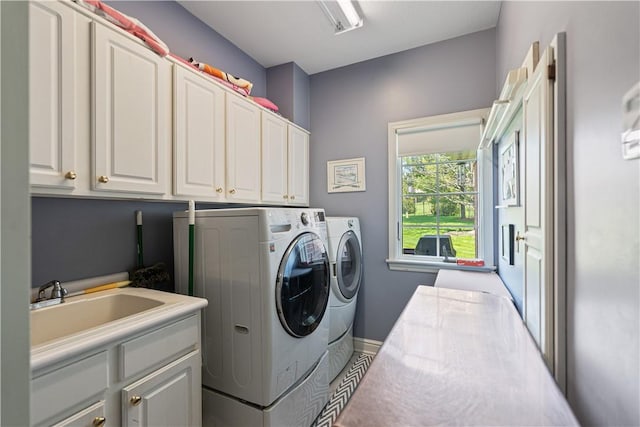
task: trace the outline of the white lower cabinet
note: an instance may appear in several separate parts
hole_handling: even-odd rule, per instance
[[[103,399],[93,405],[53,425],[53,427],[97,427],[106,426],[105,407],[105,403]]]
[[[178,360],[126,387],[122,390],[123,420],[122,426],[190,426],[201,425],[201,415],[200,382],[196,377],[200,375],[200,353],[196,351]]]
[[[168,426],[202,426],[200,327],[200,313],[152,329],[142,332],[76,357],[70,362],[61,362],[41,368],[32,373],[31,388],[31,426],[39,426]]]

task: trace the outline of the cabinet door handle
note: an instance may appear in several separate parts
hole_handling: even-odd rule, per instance
[[[283,195],[283,199],[287,199],[290,197],[287,195]]]
[[[98,181],[101,183],[108,183],[109,179],[109,177],[104,175],[98,177]]]
[[[71,180],[75,180],[77,178],[77,174],[73,171],[69,171],[65,174],[65,178]]]
[[[142,398],[141,397],[136,395],[137,396],[132,396],[130,399],[130,403],[134,406],[135,406],[139,405],[142,400]]]
[[[92,422],[93,426],[98,427],[104,426],[106,422],[106,418],[104,417],[98,416],[100,417],[95,417]]]
[[[236,189],[233,189],[229,190],[230,195],[231,194],[235,194],[236,193]]]
[[[290,197],[291,200],[295,200],[295,195],[293,195],[291,196]]]
[[[223,188],[222,187],[218,187],[214,190],[218,193],[222,193],[223,192]]]

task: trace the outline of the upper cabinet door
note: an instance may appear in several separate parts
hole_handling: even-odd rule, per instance
[[[174,72],[174,194],[181,196],[195,196],[207,199],[224,199],[225,195],[225,91],[207,78],[198,75],[175,64]]]
[[[168,184],[167,167],[171,119],[170,110],[171,88],[171,64],[151,50],[120,33],[93,22],[93,29],[93,125],[93,167],[92,186],[93,190],[161,194],[167,193]]]
[[[30,2],[29,7],[29,97],[29,113],[30,175],[31,185],[73,190],[76,186],[75,157],[75,139],[74,126],[75,108],[74,99],[76,91],[75,82],[75,57],[74,52],[75,28],[74,23],[75,11],[59,2]]]
[[[227,144],[226,148],[227,166],[227,199],[240,202],[258,202],[260,198],[260,184],[261,180],[260,163],[260,133],[261,116],[259,108],[249,101],[236,96],[228,95],[227,100],[226,122],[227,126]]]
[[[287,171],[287,123],[283,120],[270,114],[262,112],[262,202],[281,204],[287,204],[289,196],[287,185],[288,174]]]
[[[289,200],[291,204],[307,206],[309,203],[309,134],[306,132],[293,126],[289,125],[288,140],[288,188]]]

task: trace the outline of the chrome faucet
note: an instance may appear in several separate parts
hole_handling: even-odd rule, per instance
[[[62,303],[64,302],[64,298],[68,292],[65,288],[61,286],[60,282],[57,280],[53,280],[39,287],[38,291],[38,295],[35,301],[31,306],[31,309],[34,309]],[[49,297],[46,296],[45,291],[50,288],[52,288],[51,293]]]

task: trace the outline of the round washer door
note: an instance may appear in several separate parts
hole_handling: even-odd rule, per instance
[[[284,256],[279,267],[276,285],[276,307],[281,324],[289,334],[295,337],[303,337],[312,333],[319,325],[324,315],[328,302],[330,281],[329,270],[329,262],[325,247],[320,237],[313,233],[307,232],[300,235],[291,243]]]
[[[349,299],[353,298],[356,294],[360,286],[362,274],[362,255],[360,245],[356,234],[352,231],[347,231],[342,237],[339,243],[336,258],[336,275],[338,287],[344,298]]]

